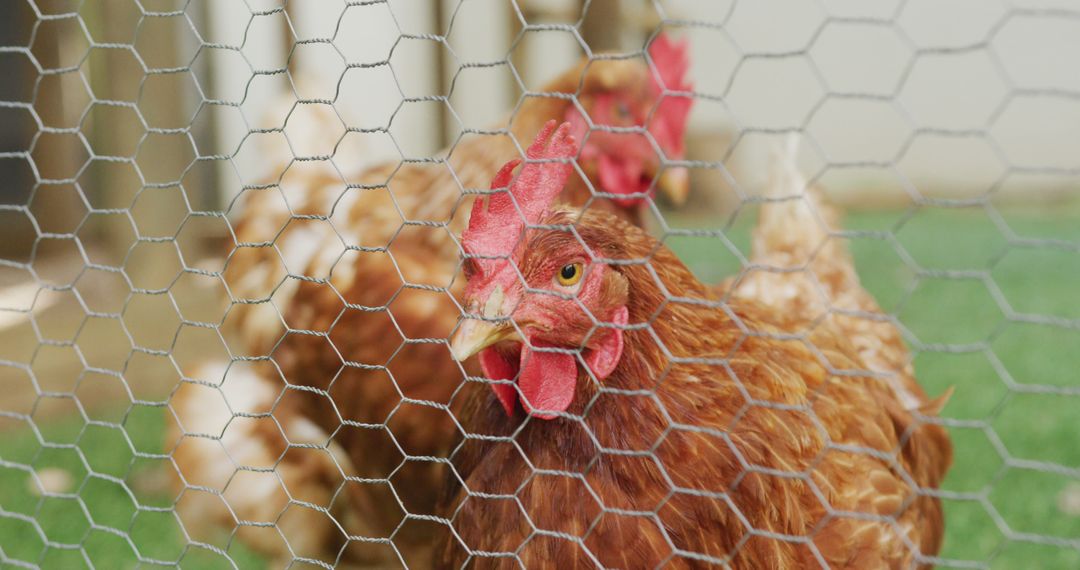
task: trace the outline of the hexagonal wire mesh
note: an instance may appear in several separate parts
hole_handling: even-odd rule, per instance
[[[0,562],[20,567],[340,565],[541,564],[569,558],[608,566],[813,564],[849,567],[853,542],[870,531],[884,562],[960,567],[1075,567],[1080,560],[1080,456],[1073,425],[1080,316],[1072,299],[1080,268],[1075,202],[1080,142],[1080,13],[1068,2],[881,1],[561,2],[450,0],[419,6],[381,0],[318,2],[134,0],[110,3],[22,0],[0,6],[2,225],[0,229]],[[461,274],[463,244],[478,282],[491,276],[490,247],[461,239],[472,203],[506,160],[520,156],[546,119],[571,120],[581,141],[563,200],[590,212],[568,230],[528,216],[528,237],[552,231],[594,247],[604,231],[620,243],[607,270],[629,274],[630,298],[657,297],[651,310],[629,299],[629,324],[585,294],[561,296],[568,337],[542,333],[519,311],[514,329],[530,341],[495,346],[481,366],[451,359],[450,339],[479,333],[501,306],[490,298],[572,289],[532,281],[528,262],[496,293],[469,288]],[[706,293],[633,224],[645,227],[707,283],[733,277]],[[936,426],[948,428],[957,460],[938,487],[947,449]],[[692,86],[680,78],[679,43],[689,41]],[[685,134],[671,109],[690,100],[694,108]],[[945,505],[944,543],[939,539],[933,497]],[[528,191],[513,182],[514,206],[528,211]],[[689,182],[689,209],[667,204]],[[818,192],[850,210],[842,224]],[[641,544],[629,559],[623,523]],[[885,425],[881,441],[859,431]],[[559,417],[528,417],[532,405]],[[870,506],[849,498],[869,488]]]

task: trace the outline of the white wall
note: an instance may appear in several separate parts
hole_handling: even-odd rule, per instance
[[[967,196],[983,194],[1000,183],[1002,192],[1023,194],[1042,189],[1076,188],[1080,166],[1080,5],[1073,0],[1018,0],[1012,9],[995,0],[825,0],[821,4],[804,0],[668,1],[668,16],[720,23],[722,28],[693,30],[695,70],[699,91],[720,95],[724,102],[695,110],[695,125],[733,125],[737,131],[803,129],[818,150],[802,158],[808,170],[824,170],[823,177],[833,191],[842,194],[874,189],[879,198],[900,199],[913,189],[926,195]],[[771,136],[749,136],[730,163],[738,180],[751,191],[763,182]],[[1040,14],[1036,10],[1057,8],[1066,13]]]
[[[1011,10],[995,0],[909,0],[798,0],[670,0],[661,4],[666,16],[693,22],[672,32],[691,37],[697,90],[711,98],[698,101],[691,123],[701,141],[701,133],[735,133],[736,146],[701,142],[694,158],[726,162],[744,191],[755,192],[765,174],[767,151],[782,132],[795,129],[806,132],[804,165],[841,194],[873,189],[880,195],[899,197],[914,189],[929,195],[973,195],[1004,181],[1008,191],[1074,184],[1080,163],[1080,7],[1073,0],[1014,0]],[[334,99],[336,111],[348,126],[360,128],[392,127],[393,140],[383,135],[349,136],[336,158],[342,169],[358,168],[369,161],[398,157],[397,145],[407,157],[429,156],[462,128],[482,128],[500,119],[518,98],[507,66],[459,69],[464,65],[505,60],[515,35],[512,5],[504,0],[441,0],[443,24],[450,25],[447,50],[437,41],[399,39],[400,34],[439,33],[433,2],[397,0],[386,4],[346,7],[342,0],[290,1],[292,33],[298,39],[333,38],[332,44],[298,45],[291,68],[301,96]],[[284,65],[284,16],[259,16],[251,22],[242,51],[247,61],[227,51],[215,59],[217,83],[244,85],[252,71]],[[569,33],[529,33],[514,55],[527,88],[536,88],[582,54]],[[281,126],[294,98],[285,76],[258,77],[247,90],[242,110],[250,127]],[[285,129],[298,153],[325,153],[328,128],[305,129],[326,112],[305,107]],[[250,18],[241,2],[212,3],[214,31],[239,43]],[[450,101],[458,118],[442,124],[438,103],[409,103],[399,109],[402,98],[445,94],[442,85],[458,75]],[[648,27],[659,19],[650,3],[626,1],[623,9],[629,23]],[[267,164],[264,153],[244,147],[236,162],[243,179]],[[245,125],[233,120],[220,135],[231,140],[242,137]],[[574,11],[573,0],[543,6],[550,15]],[[390,65],[346,70],[346,65],[384,62],[396,43]],[[1022,10],[1055,7],[1065,11],[1056,15],[1028,14]],[[288,154],[279,137],[260,136],[264,141]],[[435,67],[440,50],[445,64],[441,77]]]

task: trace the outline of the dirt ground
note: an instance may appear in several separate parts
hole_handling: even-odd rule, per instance
[[[228,350],[215,329],[194,323],[218,324],[227,306],[222,285],[216,279],[184,272],[179,260],[167,258],[134,275],[86,269],[82,255],[59,254],[35,264],[36,277],[23,270],[0,271],[0,307],[10,310],[0,312],[0,430],[25,424],[21,421],[3,421],[3,417],[30,415],[36,423],[81,413],[93,417],[95,409],[124,407],[129,401],[165,402],[182,375],[206,358],[228,357]],[[41,287],[42,281],[72,287],[59,291]],[[154,293],[132,291],[146,289]]]

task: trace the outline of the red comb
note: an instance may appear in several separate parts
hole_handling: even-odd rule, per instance
[[[688,92],[693,90],[693,86],[687,77],[690,64],[688,42],[684,40],[678,43],[674,42],[665,34],[659,34],[649,46],[649,54],[654,70],[651,76],[651,85],[654,96],[659,97],[668,92],[659,102],[650,129],[657,142],[663,148],[681,158],[684,152],[684,144],[683,139],[689,114],[693,101],[692,97],[675,95],[670,92]]]
[[[493,180],[491,188],[495,190],[510,187],[505,191],[497,191],[485,199],[479,198],[474,202],[468,226],[462,236],[462,242],[467,254],[479,256],[510,256],[526,224],[538,224],[556,197],[561,193],[573,168],[571,160],[577,156],[578,144],[570,133],[571,125],[565,122],[556,129],[556,120],[551,120],[544,126],[526,152],[527,162],[515,179],[512,171],[523,161],[516,159],[503,166]],[[490,265],[494,260],[476,259],[481,266]]]

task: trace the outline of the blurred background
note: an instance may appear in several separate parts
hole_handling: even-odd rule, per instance
[[[690,40],[696,100],[690,123],[691,203],[677,210],[664,205],[652,228],[704,278],[713,282],[739,271],[748,254],[756,196],[769,174],[771,149],[792,131],[801,137],[801,169],[849,212],[845,225],[861,277],[883,307],[903,325],[920,379],[932,395],[957,387],[946,410],[958,458],[945,485],[948,529],[942,567],[1080,568],[1080,178],[1080,9],[1073,0],[593,0],[440,0],[416,1],[269,0],[8,0],[0,5],[0,453],[0,564],[118,568],[150,563],[230,566],[223,553],[191,548],[170,508],[176,501],[165,476],[172,465],[164,431],[171,392],[200,360],[231,356],[218,327],[229,304],[219,275],[230,238],[230,220],[245,189],[278,183],[287,201],[309,169],[335,169],[345,177],[377,162],[436,157],[465,131],[485,128],[507,117],[519,100],[591,52],[638,53],[658,29]],[[239,566],[258,567],[263,563],[238,545],[226,552]]]

